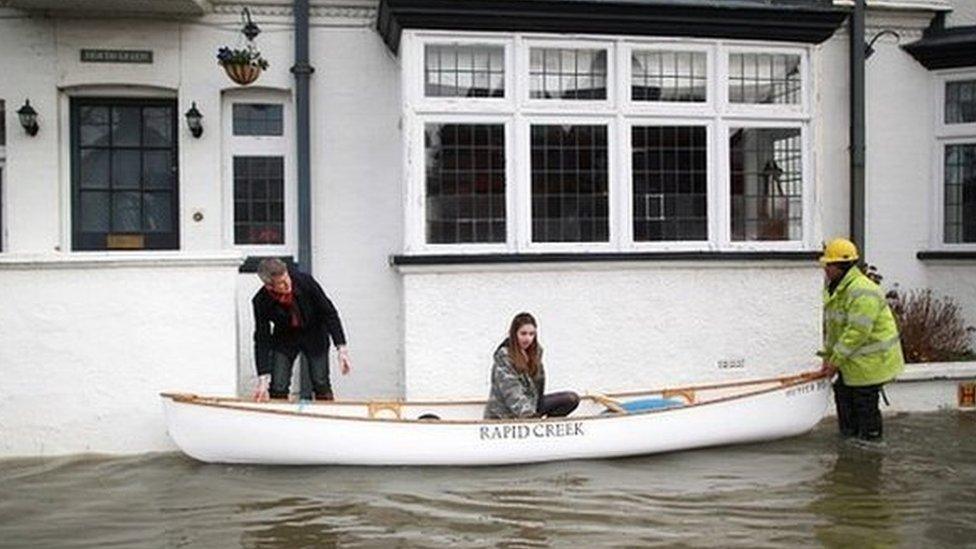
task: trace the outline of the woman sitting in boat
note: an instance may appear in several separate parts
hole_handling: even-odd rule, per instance
[[[537,337],[537,322],[530,313],[520,313],[512,320],[507,338],[495,351],[492,372],[490,396],[484,414],[485,419],[498,419],[566,416],[576,409],[579,403],[579,396],[571,390],[544,395],[545,377],[542,361],[542,349]]]

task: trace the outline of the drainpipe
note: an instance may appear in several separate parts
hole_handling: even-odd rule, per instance
[[[865,0],[855,0],[854,8],[849,20],[850,28],[850,190],[850,237],[860,251],[861,258],[865,257],[865,155],[866,151],[865,104]]]
[[[291,70],[295,79],[296,140],[296,154],[298,185],[298,263],[301,270],[311,274],[312,270],[311,253],[310,142],[310,77],[314,69],[309,63],[309,0],[294,0],[295,45],[295,63]]]
[[[295,79],[296,147],[296,155],[298,186],[298,267],[306,273],[312,274],[311,247],[310,147],[310,77],[314,70],[309,63],[309,0],[295,0],[293,6],[295,30],[295,63],[291,70]],[[309,399],[313,396],[307,361],[303,354],[300,363],[300,398]]]

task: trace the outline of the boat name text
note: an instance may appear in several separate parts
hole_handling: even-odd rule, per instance
[[[582,421],[573,423],[542,424],[532,425],[512,425],[480,426],[480,440],[497,440],[539,438],[550,438],[584,436]]]

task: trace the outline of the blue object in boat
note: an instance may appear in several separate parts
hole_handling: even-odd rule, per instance
[[[653,410],[657,409],[683,406],[684,402],[680,400],[657,398],[646,398],[627,402],[623,402],[619,405],[629,413]]]

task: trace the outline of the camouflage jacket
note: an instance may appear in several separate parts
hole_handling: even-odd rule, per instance
[[[541,364],[535,378],[531,377],[527,374],[518,372],[508,354],[507,345],[503,344],[494,352],[494,362],[492,370],[490,396],[484,412],[484,417],[490,419],[521,418],[536,416],[539,399],[544,394],[545,380],[545,374]]]

